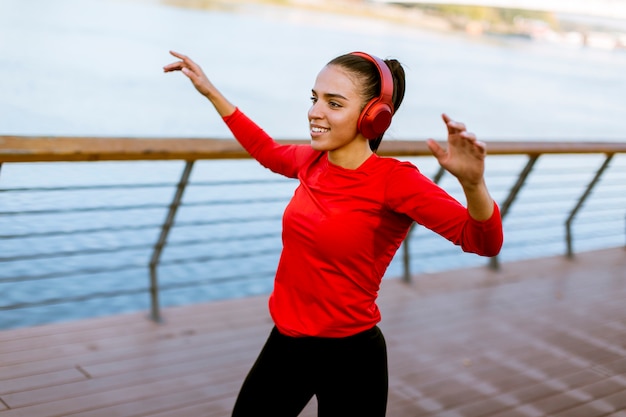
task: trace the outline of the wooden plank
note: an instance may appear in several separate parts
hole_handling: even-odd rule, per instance
[[[253,324],[271,323],[266,308],[265,296],[253,301],[249,300],[245,304],[234,302],[230,307],[210,312],[210,320],[196,320],[192,323],[190,319],[207,313],[199,313],[200,307],[189,306],[189,312],[182,308],[165,309],[164,313],[167,320],[167,324],[157,324],[145,319],[145,315],[139,314],[123,315],[116,323],[109,326],[100,326],[101,319],[97,319],[87,328],[81,332],[72,332],[54,331],[48,336],[28,337],[24,339],[16,338],[0,343],[0,380],[7,375],[18,376],[6,369],[12,365],[26,364],[32,369],[36,368],[37,359],[45,356],[47,363],[55,359],[61,366],[72,365],[79,359],[88,362],[90,357],[102,358],[102,351],[119,359],[132,352],[128,347],[144,345],[158,347],[165,349],[177,349],[191,338],[215,338],[219,331],[231,332],[231,329]],[[157,345],[152,344],[161,340],[165,342]],[[9,334],[22,333],[10,330]],[[217,302],[216,307],[222,305]],[[12,368],[17,370],[20,366]]]
[[[195,360],[184,363],[166,364],[162,361],[154,361],[155,365],[138,371],[93,378],[84,381],[71,383],[61,386],[49,387],[12,394],[3,395],[4,400],[11,408],[21,408],[54,402],[60,398],[67,400],[66,406],[71,407],[73,402],[81,402],[83,398],[90,398],[97,394],[104,397],[118,398],[118,390],[136,390],[137,399],[143,399],[149,396],[159,396],[174,392],[187,386],[190,379],[196,379],[203,380],[207,377],[206,383],[211,386],[235,385],[240,384],[248,368],[254,360],[255,352],[248,350],[246,354],[239,354],[226,358],[223,362],[217,361],[210,356],[198,356]]]
[[[0,380],[0,397],[6,397],[6,401],[11,401],[7,394],[23,392],[45,387],[57,387],[77,381],[82,382],[87,379],[85,374],[76,367],[75,368],[46,373],[43,373],[25,377],[15,378]]]
[[[168,393],[185,391],[191,388],[205,386],[211,388],[204,392],[205,398],[219,397],[226,392],[231,392],[237,389],[240,384],[215,384],[211,374],[195,374],[161,381],[149,382],[139,385],[124,387],[104,392],[85,395],[78,397],[64,397],[56,400],[24,407],[17,408],[3,412],[2,417],[14,417],[27,415],[31,417],[65,416],[105,407],[111,404],[120,404],[132,402],[139,402],[143,403]],[[6,403],[11,406],[10,402]]]

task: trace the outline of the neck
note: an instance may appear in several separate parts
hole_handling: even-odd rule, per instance
[[[328,151],[328,160],[335,165],[339,166],[346,169],[356,169],[362,165],[374,152],[368,146],[362,150],[356,151],[353,149],[348,152],[346,151],[340,150]]]

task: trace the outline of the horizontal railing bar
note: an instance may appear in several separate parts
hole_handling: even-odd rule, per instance
[[[536,197],[531,198],[527,198],[523,204],[518,204],[518,207],[530,207],[529,210],[533,211],[533,207],[539,207],[537,206],[546,207],[556,204],[552,201],[545,201],[545,199],[540,199]],[[620,204],[622,202],[618,196],[614,196],[608,197],[602,197],[602,203],[605,205],[609,203],[615,203]],[[617,206],[617,208],[623,208],[623,206]],[[616,206],[609,206],[613,208],[616,208]],[[521,212],[518,208],[517,213]],[[560,203],[565,204],[562,200]],[[557,195],[556,193],[553,195]],[[572,196],[573,198],[576,196]]]
[[[113,267],[87,268],[76,269],[68,271],[59,271],[35,275],[24,275],[16,277],[8,277],[0,278],[0,283],[11,283],[22,282],[39,281],[51,279],[63,278],[84,275],[93,275],[97,274],[132,270],[139,269],[146,269],[146,265],[142,263],[143,264],[129,264],[117,265]]]
[[[45,215],[76,213],[137,210],[156,209],[162,209],[169,206],[165,204],[141,204],[139,205],[114,206],[78,207],[79,208],[57,209],[27,210],[21,211],[4,211],[0,212],[0,216]],[[272,197],[251,199],[231,200],[210,200],[187,202],[181,205],[183,207],[193,207],[235,205],[273,203],[286,201],[288,197]],[[552,189],[546,184],[533,184],[533,187],[545,190]],[[608,184],[602,184],[604,188],[609,185],[613,185],[617,186],[621,185],[617,182]],[[561,189],[559,194],[567,194],[567,190]],[[614,197],[615,200],[620,197]]]
[[[84,249],[72,251],[62,251],[24,255],[5,257],[0,257],[0,263],[5,262],[12,262],[28,260],[43,259],[49,259],[61,257],[65,257],[102,254],[121,252],[132,250],[149,249],[153,246],[151,243],[143,244],[120,246],[112,248],[100,248]],[[191,246],[201,244],[208,242],[219,242],[223,243],[237,241],[244,241],[256,239],[262,239],[279,236],[281,233],[263,233],[265,234],[249,235],[242,237],[235,237],[231,236],[219,238],[203,239],[197,239],[181,241],[174,241],[168,242],[168,246],[173,247]]]
[[[143,204],[139,205],[113,206],[82,207],[67,209],[46,209],[38,210],[8,211],[0,212],[0,216],[33,215],[62,214],[67,213],[95,212],[104,211],[121,211],[134,210],[157,209],[162,209],[169,206],[166,204]],[[266,198],[247,199],[235,200],[208,200],[196,202],[187,202],[180,205],[184,207],[213,206],[222,205],[234,205],[257,204],[281,202],[285,201],[288,197],[268,197]]]
[[[150,183],[146,184],[111,184],[81,185],[57,187],[31,187],[9,188],[0,188],[0,192],[46,192],[69,191],[86,191],[93,190],[122,189],[131,189],[154,188],[170,188],[176,184],[160,183]]]
[[[146,265],[142,264],[126,264],[112,267],[94,268],[84,268],[76,270],[66,271],[59,271],[45,274],[25,276],[0,278],[0,283],[36,281],[82,275],[88,275],[134,269],[146,269]],[[237,253],[225,255],[215,256],[210,255],[206,256],[187,258],[178,258],[166,260],[160,263],[161,266],[181,264],[182,263],[196,263],[214,260],[246,258],[262,255],[277,253],[278,248],[262,249],[256,252],[248,251],[245,253]]]
[[[547,155],[544,159],[544,165],[537,169],[543,174],[547,176],[558,175],[563,175],[565,167],[561,166],[545,165],[545,161],[552,162],[550,158],[573,156],[580,158],[581,156],[590,157],[596,157],[603,154],[601,151],[597,153],[579,154],[574,155],[558,154]],[[514,176],[514,172],[511,172],[510,167],[505,167],[495,166],[489,168],[489,174],[498,177],[509,177]],[[566,167],[568,175],[573,174],[583,175],[591,171],[595,171],[595,167],[592,164],[587,166],[568,166]],[[621,173],[626,172],[626,165],[613,165],[609,168],[614,172]],[[521,157],[526,156],[526,154],[520,154]],[[504,158],[504,156],[500,154],[499,158]]]
[[[0,136],[0,162],[35,162],[141,160],[179,160],[226,159],[243,159],[251,157],[234,139],[166,138],[81,137],[21,136]],[[527,154],[531,155],[548,154],[601,153],[626,153],[626,142],[594,141],[559,142],[555,141],[488,141],[488,152],[493,155],[504,155]],[[432,155],[424,140],[384,140],[379,151],[379,155],[409,155],[413,156]],[[282,143],[309,144],[310,140],[277,140]]]
[[[260,271],[256,271],[253,273],[243,275],[227,276],[213,278],[209,278],[201,280],[177,282],[163,283],[159,286],[160,290],[175,290],[181,288],[187,288],[204,285],[205,284],[217,284],[252,278],[266,275],[273,280],[276,270],[272,270]]]
[[[94,255],[121,252],[135,250],[147,249],[152,246],[149,244],[138,244],[136,245],[132,245],[120,246],[112,248],[103,248],[83,249],[72,251],[67,251],[47,252],[33,254],[12,256],[8,257],[0,257],[0,262],[13,262],[29,260],[46,259],[52,259],[62,257],[68,257],[88,255]]]
[[[277,215],[269,215],[265,216],[257,215],[254,217],[241,217],[221,218],[212,220],[202,221],[176,221],[176,228],[186,227],[207,226],[226,223],[252,223],[266,221],[273,221],[281,219],[283,217],[279,214]]]
[[[553,221],[563,221],[566,217],[564,213],[555,211],[549,212],[542,212],[541,220],[531,216],[521,216],[509,218],[506,222],[509,227],[514,226],[519,226],[523,225],[525,229],[531,230],[539,226],[534,225],[541,225],[543,228],[546,225],[554,226]],[[606,223],[605,219],[598,217],[600,216],[604,216],[608,213],[617,214],[621,215],[621,211],[618,213],[618,209],[622,210],[622,207],[616,207],[612,209],[599,209],[593,211],[593,217],[581,217],[581,221],[577,224],[601,224]],[[525,214],[521,211],[516,214]]]
[[[16,216],[59,214],[74,213],[84,213],[106,211],[118,211],[135,210],[158,209],[162,209],[168,206],[165,204],[139,204],[141,205],[123,206],[111,206],[83,207],[68,209],[47,209],[35,210],[13,211],[8,211],[0,212],[0,216]]]
[[[0,188],[0,192],[45,192],[68,191],[82,191],[112,189],[132,189],[155,188],[170,188],[177,185],[175,183],[140,183],[136,184],[111,184],[89,185],[82,185],[58,187],[31,187],[9,188]],[[294,181],[289,179],[260,179],[256,180],[219,181],[210,182],[212,181],[194,182],[190,184],[193,188],[207,186],[211,187],[216,186],[248,185],[257,184],[265,184],[288,183]]]
[[[232,253],[224,255],[207,255],[194,257],[184,258],[177,258],[169,259],[160,263],[160,266],[173,265],[184,263],[197,263],[218,260],[248,258],[261,255],[274,254],[278,255],[279,248],[277,247],[275,248],[263,249],[255,251],[249,251],[249,250],[244,253]]]
[[[39,238],[65,236],[103,233],[135,230],[144,230],[161,227],[157,223],[153,224],[139,225],[131,224],[122,226],[81,229],[67,230],[58,230],[43,232],[28,233],[20,234],[0,235],[0,239],[14,239]]]
[[[142,294],[149,290],[145,287],[141,288],[137,288],[124,290],[110,291],[105,291],[77,296],[51,298],[34,302],[22,303],[17,303],[9,305],[0,305],[0,311],[5,311],[26,308],[31,308],[69,303],[87,301],[100,298],[112,298],[120,296]],[[193,281],[177,282],[161,284],[159,288],[162,291],[168,291],[183,288],[190,288],[212,283],[217,284],[245,280],[254,277],[266,275],[273,276],[276,270],[270,270],[266,271],[256,271],[250,274],[241,274],[230,276],[226,276],[209,279]]]
[[[589,174],[589,172],[595,173],[597,167],[591,166],[572,168],[545,166],[545,165],[537,169],[542,175],[548,178],[561,177],[565,175],[564,172],[566,168],[568,177],[578,178],[585,175]],[[626,173],[626,166],[613,165],[608,172],[619,173]],[[579,156],[591,157],[604,154],[598,153],[591,153]],[[505,173],[509,171],[501,171]]]
[[[545,194],[545,192],[549,192],[553,196],[566,196],[580,188],[573,186],[576,184],[567,184],[565,183],[560,186],[556,183],[552,184],[532,183],[532,189],[539,195]],[[609,192],[615,189],[619,190],[625,184],[617,182],[603,182],[598,186],[605,192]],[[504,191],[506,184],[502,184],[498,187],[492,186],[490,188],[492,192],[499,191]]]
[[[97,228],[85,229],[76,229],[68,231],[53,231],[34,233],[6,235],[0,235],[0,239],[14,239],[40,237],[50,237],[79,234],[90,234],[136,230],[145,230],[160,227],[160,224],[148,224],[146,225],[127,225],[116,227]],[[208,226],[227,223],[251,223],[271,220],[272,221],[281,219],[281,215],[274,215],[272,216],[257,216],[253,218],[222,218],[209,221],[196,221],[190,222],[180,221],[176,222],[176,227],[179,228],[187,227]]]
[[[10,305],[0,305],[0,311],[19,309],[24,308],[30,308],[53,305],[68,303],[87,301],[98,298],[112,298],[120,296],[129,295],[142,294],[146,292],[148,288],[141,288],[104,292],[98,292],[77,296],[60,297],[47,299],[33,302],[27,302],[17,303]]]
[[[178,247],[189,246],[207,243],[207,242],[216,243],[237,242],[251,240],[272,238],[280,236],[280,232],[275,232],[271,233],[252,234],[244,236],[238,236],[214,237],[202,239],[194,239],[179,241],[168,241],[168,246],[173,247]]]
[[[568,179],[560,181],[556,178],[549,181],[543,180],[543,178],[541,182],[534,182],[532,185],[533,189],[538,189],[536,188],[544,189],[542,188],[560,189],[567,187],[572,188],[580,188],[581,181],[582,182],[589,179],[587,178],[581,178],[576,181],[573,179]],[[622,186],[624,182],[623,178],[602,178],[599,183],[602,187],[609,187]]]
[[[201,206],[213,206],[236,205],[259,204],[280,202],[284,202],[288,200],[290,196],[279,196],[277,197],[263,197],[247,199],[242,199],[234,200],[236,199],[220,200],[206,200],[185,202],[182,206],[192,207]]]
[[[558,188],[563,186],[573,188],[581,188],[581,186],[589,181],[595,172],[591,170],[583,176],[568,178],[570,177],[564,178],[546,176],[544,180],[542,175],[541,182],[537,181],[533,183],[533,186],[540,186],[544,184]],[[598,185],[624,185],[624,175],[626,175],[626,171],[622,172],[610,171],[610,167],[605,173],[606,177],[603,177],[599,180]]]

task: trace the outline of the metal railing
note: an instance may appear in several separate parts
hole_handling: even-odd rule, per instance
[[[132,224],[82,227],[75,230],[58,229],[20,233],[0,233],[0,242],[26,242],[37,239],[100,233],[140,235],[142,231],[159,230],[156,242],[138,241],[104,249],[76,244],[77,248],[18,254],[0,255],[0,265],[19,262],[35,262],[92,255],[111,256],[136,252],[142,256],[130,256],[130,261],[108,266],[83,264],[71,270],[51,270],[47,267],[40,268],[43,272],[34,273],[18,269],[11,275],[0,276],[0,284],[4,285],[95,274],[117,274],[132,270],[148,269],[151,318],[161,321],[159,294],[166,289],[172,290],[230,280],[229,275],[212,279],[159,283],[158,270],[162,266],[225,260],[233,263],[250,256],[275,256],[280,250],[279,244],[273,243],[266,247],[248,250],[244,253],[189,256],[183,249],[179,257],[162,261],[163,251],[167,246],[184,248],[202,244],[208,240],[229,246],[231,237],[189,238],[167,243],[175,228],[200,228],[212,224],[223,226],[226,222],[236,224],[245,229],[246,222],[261,221],[271,222],[272,226],[263,230],[245,233],[233,239],[245,247],[243,241],[278,240],[280,232],[280,210],[256,213],[251,217],[233,216],[219,220],[177,219],[180,207],[230,207],[232,212],[254,205],[284,205],[295,185],[292,181],[265,177],[259,179],[192,181],[191,176],[197,161],[210,160],[242,160],[250,157],[234,140],[216,139],[178,139],[38,137],[0,136],[0,186],[6,174],[2,168],[10,164],[25,164],[45,162],[144,161],[182,161],[185,165],[177,183],[165,182],[60,186],[0,187],[0,199],[12,193],[32,194],[47,193],[90,192],[102,195],[110,190],[122,190],[138,194],[148,189],[161,190],[176,189],[170,203],[144,201],[140,203],[92,206],[28,209],[18,204],[12,209],[0,204],[0,218],[21,218],[29,226],[28,216],[49,215],[76,217],[86,215],[135,212],[140,219],[143,213],[167,211],[162,224],[136,221]],[[614,165],[615,155],[626,154],[626,143],[606,142],[489,142],[490,159],[504,158],[501,168],[488,174],[488,180],[501,183],[491,188],[493,194],[502,194],[499,202],[503,219],[507,218],[537,169],[538,162],[546,158],[564,156],[603,157],[600,167],[586,169],[584,173],[575,174],[577,166],[558,167],[551,173],[541,173],[542,178],[557,177],[555,186],[548,189],[549,197],[528,206],[559,203],[551,197],[562,191],[564,181],[563,174],[574,177],[574,184],[567,190],[581,190],[568,209],[558,208],[569,213],[564,223],[566,256],[574,257],[572,225],[607,173],[611,171],[613,178],[606,181],[609,196],[598,197],[602,209],[594,209],[602,217],[602,210],[623,211],[626,199],[626,165],[622,159]],[[251,190],[268,187],[262,195],[202,201],[183,201],[185,192],[192,183],[199,187],[247,187]],[[118,289],[110,291],[100,291],[72,297],[49,297],[41,300],[14,302],[0,306],[0,310],[6,310],[142,293],[146,288]],[[433,160],[424,141],[385,141],[379,151],[379,155]],[[414,226],[403,245],[402,276],[408,282],[413,274],[411,265],[420,255],[412,251],[412,242],[416,239]],[[434,182],[445,181],[448,176],[439,168],[433,177]],[[610,234],[624,233],[624,229],[609,224]],[[499,268],[499,257],[490,258],[491,268]],[[520,217],[529,225],[534,218],[532,214]],[[285,190],[278,196],[272,194],[277,187]],[[522,165],[520,172],[511,172],[518,165]],[[505,158],[519,159],[513,165]],[[545,185],[533,184],[534,189],[539,190]],[[304,143],[308,142],[291,140],[284,143]],[[146,253],[149,260],[138,262]],[[548,217],[548,210],[541,213],[541,217]],[[435,242],[424,246],[438,247]],[[507,188],[509,179],[514,183]]]

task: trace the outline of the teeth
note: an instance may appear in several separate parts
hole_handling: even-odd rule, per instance
[[[311,128],[312,132],[318,133],[322,133],[328,131],[329,129],[317,127],[313,127]]]

